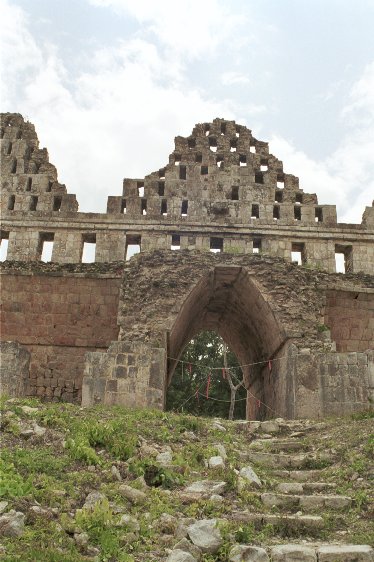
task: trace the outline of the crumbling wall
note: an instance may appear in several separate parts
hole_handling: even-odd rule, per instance
[[[126,407],[151,408],[163,408],[165,396],[166,372],[166,354],[165,349],[157,348],[142,342],[125,342],[113,342],[107,353],[87,353],[82,392],[82,405],[87,406],[97,403],[112,405],[121,405]]]
[[[366,351],[374,348],[374,312],[373,293],[371,289],[357,291],[331,290],[327,291],[327,298],[325,320],[325,324],[330,328],[332,340],[336,342],[336,348],[339,352],[362,351]]]
[[[1,327],[2,337],[8,340],[16,340],[28,349],[31,355],[30,362],[30,372],[27,393],[49,399],[75,401],[80,400],[85,353],[90,350],[106,350],[112,340],[116,339],[118,334],[117,317],[120,283],[119,273],[100,273],[92,271],[88,274],[87,269],[94,270],[95,266],[81,266],[74,268],[46,265],[37,268],[24,264],[12,265],[1,276],[1,296],[2,304]]]
[[[246,368],[244,374],[249,393],[248,414],[252,417],[265,417],[279,412],[288,417],[325,414],[325,404],[362,407],[366,399],[365,380],[349,370],[346,378],[344,352],[357,352],[357,366],[361,366],[359,354],[373,347],[374,241],[374,206],[366,207],[361,224],[338,224],[335,206],[319,204],[316,195],[304,192],[297,177],[284,171],[283,163],[270,153],[268,144],[255,138],[247,127],[222,119],[196,125],[190,136],[175,138],[175,147],[166,165],[142,178],[123,180],[122,194],[108,198],[107,213],[79,213],[77,200],[59,181],[46,149],[40,149],[34,126],[17,114],[5,113],[0,115],[1,173],[1,249],[7,246],[6,262],[2,269],[3,317],[2,338],[18,341],[31,352],[29,381],[26,392],[50,399],[79,400],[85,364],[84,402],[88,404],[100,399],[107,403],[163,407],[166,387],[185,345],[199,330],[214,329],[223,337]],[[94,247],[94,264],[82,264],[85,243]],[[326,362],[335,345],[339,352],[326,371]],[[345,273],[336,274],[336,255],[342,259]],[[130,260],[123,271],[123,262],[136,250],[142,254]],[[334,383],[341,379],[339,391],[335,399]],[[362,372],[372,369],[368,361]]]
[[[53,245],[51,261],[61,263],[76,263],[82,261],[84,243],[96,244],[95,262],[110,262],[125,259],[129,246],[136,245],[143,252],[174,248],[207,251],[211,249],[233,253],[261,253],[291,261],[296,258],[306,266],[331,272],[336,270],[335,253],[344,257],[346,271],[374,273],[374,207],[366,207],[361,225],[337,223],[335,206],[319,204],[316,195],[303,192],[297,177],[284,171],[283,163],[269,152],[268,144],[255,138],[250,130],[234,122],[221,119],[196,125],[189,137],[176,137],[174,150],[165,166],[141,178],[123,180],[122,195],[108,197],[107,213],[77,213],[78,205],[74,195],[67,194],[65,186],[58,182],[56,169],[49,161],[47,149],[39,149],[39,143],[33,124],[24,121],[20,114],[1,114],[1,163],[2,183],[1,208],[3,219],[1,238],[8,246],[7,259],[12,260],[38,261],[42,259],[45,242]]]
[[[326,296],[331,283],[336,295],[340,294],[335,284],[341,277],[297,267],[279,259],[244,255],[216,254],[200,252],[169,252],[159,251],[138,256],[127,263],[124,273],[118,320],[120,327],[119,342],[113,343],[108,353],[87,354],[84,382],[85,404],[98,400],[108,403],[156,406],[161,407],[176,364],[185,346],[192,337],[204,329],[215,329],[226,341],[242,365],[247,365],[244,372],[248,394],[247,415],[253,419],[281,416],[289,418],[326,415],[331,401],[340,404],[341,412],[358,411],[369,406],[368,395],[368,376],[366,372],[354,378],[351,370],[349,381],[344,375],[344,354],[331,353],[335,346],[324,324],[324,315],[327,309]],[[346,276],[347,284],[357,294],[369,295],[367,303],[374,304],[374,279],[354,274]],[[150,382],[150,364],[160,376],[166,356],[167,366],[156,392]],[[337,373],[325,373],[325,366],[333,357],[337,357]],[[335,399],[332,387],[341,377],[339,394]],[[129,363],[130,358],[145,367],[139,370]],[[156,348],[163,359],[158,365],[154,355]],[[357,365],[363,354],[355,354]],[[369,369],[367,360],[364,369]]]
[[[0,366],[0,395],[4,395],[10,397],[23,397],[27,392],[29,377],[29,372],[30,354],[25,347],[21,346],[18,342],[6,341],[0,342],[0,353],[1,357]]]

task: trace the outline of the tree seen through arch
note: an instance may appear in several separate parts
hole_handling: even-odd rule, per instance
[[[231,399],[234,395],[235,402],[231,405],[232,417],[236,419],[246,419],[246,398],[247,392],[242,383],[243,379],[243,374],[236,357],[217,333],[210,331],[202,331],[189,342],[180,358],[172,378],[166,397],[166,409],[181,411],[195,415],[227,418],[230,417],[230,407]],[[236,390],[229,388],[236,386]]]

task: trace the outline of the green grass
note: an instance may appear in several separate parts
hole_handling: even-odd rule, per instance
[[[273,525],[242,524],[231,520],[232,510],[247,510],[251,513],[266,513],[259,496],[262,491],[269,491],[281,480],[268,465],[251,465],[265,485],[262,490],[247,488],[238,493],[237,469],[252,463],[245,460],[249,442],[247,434],[234,423],[223,420],[227,432],[211,429],[212,419],[147,410],[128,410],[123,408],[99,406],[82,410],[79,406],[68,404],[43,404],[34,399],[8,403],[3,399],[0,404],[4,417],[2,450],[0,466],[0,498],[9,502],[8,508],[23,511],[27,515],[25,535],[16,539],[3,537],[1,542],[6,547],[5,561],[78,562],[92,559],[74,540],[74,531],[81,530],[89,534],[89,544],[100,549],[99,561],[136,562],[165,559],[165,551],[159,536],[169,540],[160,530],[159,523],[163,513],[176,515],[178,521],[183,517],[223,519],[222,530],[224,543],[218,554],[202,556],[204,562],[227,560],[230,548],[236,542],[266,545],[313,537],[323,540],[337,539],[336,530],[347,530],[347,543],[369,544],[373,539],[368,522],[371,516],[369,478],[372,464],[373,436],[370,430],[370,420],[366,415],[325,421],[328,429],[309,432],[303,443],[311,449],[316,458],[307,458],[302,468],[321,470],[321,480],[337,483],[336,493],[349,495],[354,499],[352,508],[343,513],[324,512],[325,524],[323,531],[310,531],[283,521]],[[183,501],[177,493],[188,483],[201,479],[223,480],[227,483],[223,503],[209,500]],[[114,464],[120,472],[124,483],[140,489],[143,476],[149,485],[145,502],[134,506],[120,494],[118,482],[111,471]],[[172,447],[172,464],[167,467],[160,466],[152,455],[141,454],[144,443],[157,448]],[[44,437],[24,439],[20,434],[20,427],[33,421],[48,429]],[[218,454],[217,443],[224,444],[227,455],[225,469],[208,469],[206,460]],[[81,509],[90,491],[100,491],[108,498],[90,511]],[[117,525],[123,512],[138,519],[140,531],[134,533]],[[37,502],[48,511],[48,516],[32,514],[29,510]],[[23,405],[39,408],[37,412],[28,414],[21,409]],[[176,539],[171,539],[167,546],[175,545]],[[193,432],[196,439],[190,439],[188,432]]]

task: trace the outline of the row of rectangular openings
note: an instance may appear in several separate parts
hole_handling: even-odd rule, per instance
[[[163,199],[161,202],[160,212],[163,216],[167,216],[168,210],[167,204],[167,200]],[[188,212],[188,200],[183,200],[181,206],[181,216],[187,216]]]
[[[349,273],[353,272],[353,250],[351,245],[345,245],[335,244],[335,268],[337,273]]]
[[[128,260],[134,255],[141,252],[141,235],[136,235],[132,234],[130,235],[126,235],[126,242],[125,259]]]
[[[0,236],[0,262],[4,262],[7,258],[8,249],[9,237],[9,232],[5,231],[1,231]]]
[[[353,259],[352,246],[335,245],[335,251],[336,271],[338,272],[345,273],[353,271]],[[305,243],[293,242],[291,248],[291,258],[292,262],[298,265],[305,265],[307,262],[307,256]],[[223,252],[224,239],[217,237],[210,237],[210,251],[216,253]],[[254,237],[253,240],[253,253],[261,253],[262,247],[262,239]],[[172,238],[171,250],[180,249],[180,235],[174,234]]]
[[[323,222],[323,212],[322,208],[317,207],[315,210],[315,222]],[[251,216],[252,219],[256,219],[259,218],[259,205],[256,204],[252,205]],[[301,221],[302,216],[301,213],[301,207],[294,205],[294,220]],[[273,210],[273,219],[278,220],[281,218],[280,213],[280,208],[278,205],[274,205]]]
[[[81,263],[91,263],[95,262],[96,256],[96,234],[92,233],[87,233],[82,236],[82,244]]]
[[[223,252],[224,244],[224,238],[212,237],[210,239],[210,251],[214,253],[216,253]],[[261,253],[262,245],[262,243],[261,238],[253,238],[253,248],[252,252],[255,253]]]
[[[224,246],[224,238],[220,237],[210,237],[210,252],[216,253],[223,252]],[[178,234],[172,234],[171,246],[171,250],[179,250],[181,247],[181,236]],[[261,242],[261,238],[253,238],[253,253],[260,253],[262,246]]]
[[[292,262],[297,264],[298,265],[302,265],[307,263],[307,257],[306,253],[305,244],[303,243],[292,243],[291,250],[291,260]]]
[[[52,258],[54,239],[54,233],[48,232],[44,233],[39,233],[39,242],[38,253],[42,262],[51,262]],[[95,262],[96,252],[96,235],[91,233],[89,234],[85,234],[82,236],[82,240],[81,263],[91,263]]]
[[[39,233],[39,242],[38,249],[39,259],[43,262],[47,263],[52,261],[52,257],[54,241],[54,233],[51,232]]]
[[[29,210],[32,211],[36,211],[37,209],[38,201],[38,197],[36,196],[31,196],[30,200],[29,201]],[[53,211],[60,211],[62,201],[62,197],[54,197],[53,204]],[[9,196],[7,209],[10,210],[14,210],[15,204],[15,196],[14,194]]]
[[[158,191],[158,196],[165,196],[165,181],[159,181],[157,185]],[[233,186],[232,188],[231,199],[234,200],[239,200],[239,186]],[[275,193],[275,202],[279,203],[283,202],[283,192],[278,188]],[[208,175],[208,166],[201,166],[201,175]],[[140,186],[142,187],[138,187],[138,192],[139,196],[144,197],[144,185]],[[296,196],[296,203],[298,204],[302,202],[302,194]],[[217,157],[217,165],[219,165],[221,161],[218,159],[221,157]],[[322,216],[322,208],[319,211],[320,216]],[[318,222],[322,222],[322,219],[319,219]]]
[[[32,188],[32,177],[28,177],[27,179],[26,186],[25,190],[29,192]],[[49,180],[46,188],[46,192],[51,192],[53,182],[50,180]]]
[[[335,262],[336,272],[341,273],[348,273],[353,271],[353,251],[351,245],[341,245],[335,244]],[[54,233],[49,232],[39,233],[39,240],[38,253],[42,262],[51,262],[52,258],[54,239]],[[91,233],[82,235],[82,254],[81,259],[82,263],[90,263],[95,262],[96,252],[96,235]],[[291,247],[291,261],[299,265],[303,265],[307,263],[307,257],[305,243],[294,242]],[[128,260],[134,255],[141,251],[141,235],[126,235],[126,260]],[[2,231],[0,241],[0,261],[5,261],[7,257],[9,238],[9,232]],[[215,253],[223,251],[224,238],[210,237],[210,250]],[[179,234],[172,234],[171,249],[176,250],[180,249],[181,245],[181,238]],[[262,239],[254,237],[253,242],[253,253],[261,253],[262,247]]]

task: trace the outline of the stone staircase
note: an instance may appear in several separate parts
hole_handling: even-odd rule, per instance
[[[357,542],[355,535],[350,532],[350,519],[364,516],[357,506],[354,498],[339,492],[333,478],[332,468],[338,459],[335,451],[323,450],[321,445],[327,425],[323,423],[278,420],[262,422],[240,422],[246,424],[252,440],[246,450],[242,450],[240,456],[242,461],[247,461],[259,475],[267,474],[262,480],[263,486],[250,494],[256,507],[250,504],[246,509],[233,510],[232,519],[243,524],[252,522],[259,531],[269,524],[276,530],[276,534],[268,545],[259,547],[241,545],[231,551],[229,559],[232,562],[258,561],[265,562],[270,559],[274,562],[374,562],[374,552],[370,545],[351,544]],[[277,544],[277,535],[283,541],[288,538],[292,540],[287,544]],[[373,529],[374,523],[368,518],[367,527]],[[370,494],[370,485],[368,481],[367,490]]]

